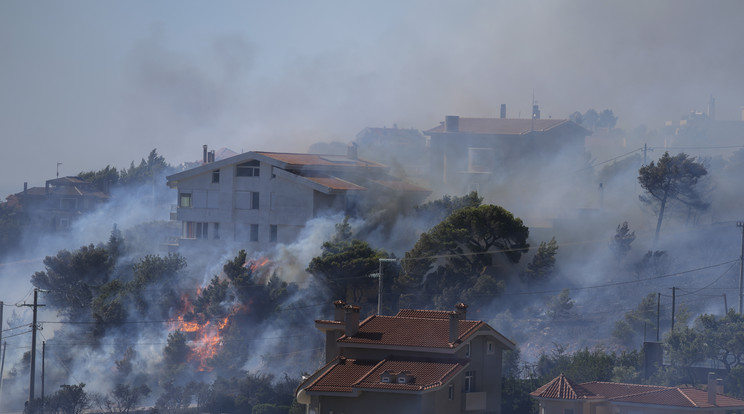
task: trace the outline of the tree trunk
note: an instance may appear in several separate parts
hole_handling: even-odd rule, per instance
[[[656,230],[654,242],[654,249],[656,244],[658,240],[659,235],[662,222],[665,209],[666,200],[666,196],[663,200],[661,200],[659,213],[658,217]]]

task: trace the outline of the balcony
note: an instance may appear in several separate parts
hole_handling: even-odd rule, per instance
[[[469,392],[465,394],[465,410],[467,411],[486,410],[487,393],[485,392]]]

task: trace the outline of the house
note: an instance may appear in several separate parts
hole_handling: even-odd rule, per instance
[[[418,180],[428,180],[429,169],[428,140],[420,130],[400,128],[396,124],[392,128],[382,127],[366,127],[356,135],[355,143],[359,146],[359,154],[368,159],[392,165],[395,169],[402,169],[406,176]]]
[[[30,187],[24,182],[24,191],[8,196],[8,201],[20,207],[24,214],[24,224],[32,226],[45,231],[64,231],[69,229],[72,222],[87,212],[91,211],[108,200],[109,196],[99,190],[91,183],[79,177],[72,176],[47,180],[44,187]]]
[[[307,406],[307,412],[312,414],[369,413],[500,413],[502,350],[514,350],[516,345],[484,322],[466,319],[467,304],[458,304],[455,311],[443,311],[402,309],[395,316],[373,315],[359,323],[359,307],[347,305],[342,301],[335,301],[334,320],[316,320],[316,327],[326,334],[326,364],[302,382],[298,388],[297,400]]]
[[[690,387],[671,387],[604,382],[589,382],[577,384],[562,374],[530,394],[539,401],[540,414],[640,414],[689,413],[721,414],[744,409],[744,400],[733,398],[722,394],[721,380],[716,380],[712,373],[708,378],[707,391]]]
[[[534,176],[556,174],[548,169],[558,161],[575,169],[585,158],[585,138],[591,133],[569,119],[540,119],[539,109],[534,108],[533,119],[522,119],[506,118],[505,109],[502,105],[501,118],[469,118],[457,116],[446,116],[441,125],[423,132],[430,137],[431,188],[442,186],[453,191],[474,191],[485,192],[507,182],[513,186],[513,177],[521,176],[525,178]]]
[[[206,154],[202,165],[167,177],[168,186],[178,190],[178,200],[175,218],[183,224],[180,245],[202,246],[226,242],[238,242],[250,249],[261,250],[275,243],[288,243],[294,241],[309,220],[325,215],[339,212],[352,216],[364,213],[365,209],[388,207],[393,205],[404,209],[416,205],[429,195],[429,190],[408,183],[389,174],[387,166],[357,157],[353,146],[347,155],[304,154],[254,151],[240,154],[220,160]]]

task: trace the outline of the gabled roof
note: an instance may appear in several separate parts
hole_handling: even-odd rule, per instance
[[[343,335],[337,341],[340,346],[373,347],[378,348],[395,347],[437,350],[443,351],[454,350],[479,333],[494,336],[499,340],[501,349],[513,349],[516,345],[504,337],[498,332],[482,321],[464,320],[458,320],[458,334],[455,342],[449,342],[449,320],[438,317],[431,318],[418,314],[425,317],[415,317],[374,315],[367,318],[360,324],[358,332],[351,336]],[[436,311],[418,311],[422,312],[438,312]]]
[[[332,171],[354,171],[377,170],[382,171],[386,169],[385,165],[371,161],[339,155],[314,154],[281,153],[273,152],[253,151],[240,154],[210,163],[202,164],[196,167],[166,177],[170,186],[180,180],[209,172],[227,166],[234,165],[253,160],[258,160],[283,169],[296,170],[310,170],[331,172]]]
[[[326,366],[326,371],[305,387],[305,391],[312,393],[354,393],[361,390],[391,391],[420,393],[436,389],[445,385],[469,364],[469,360],[463,359],[436,359],[400,358],[390,357],[380,360],[354,359],[339,357]],[[404,383],[393,381],[386,383],[381,381],[382,374],[387,372],[398,373],[404,372],[411,380]]]
[[[732,409],[744,409],[744,401],[721,394],[716,394],[716,405],[708,403],[708,392],[690,387],[671,387],[605,382],[591,382],[576,384],[561,373],[560,375],[530,394],[535,398],[542,399],[573,400],[584,399],[605,400],[618,403],[626,403],[656,405],[685,408],[707,408],[720,407]]]
[[[523,135],[535,132],[545,132],[553,130],[560,127],[567,127],[588,135],[591,133],[572,121],[565,119],[519,119],[497,118],[471,118],[459,117],[458,131],[452,133],[466,133],[496,135]],[[423,133],[430,135],[433,133],[447,133],[444,123],[440,123],[442,124]]]

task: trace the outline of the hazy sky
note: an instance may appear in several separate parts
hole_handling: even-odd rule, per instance
[[[437,1],[141,1],[46,1],[4,0],[0,2],[0,132],[4,155],[0,170],[0,197],[22,190],[24,181],[35,187],[54,177],[59,161],[61,177],[110,166],[124,168],[146,156],[154,147],[172,164],[200,158],[202,144],[240,150],[306,151],[310,142],[351,139],[365,126],[434,127],[447,115],[494,116],[505,102],[509,117],[528,117],[533,91],[544,117],[566,118],[574,110],[613,108],[621,127],[631,128],[642,123],[653,129],[692,110],[705,110],[710,94],[716,97],[718,119],[740,119],[744,96],[743,1]]]

